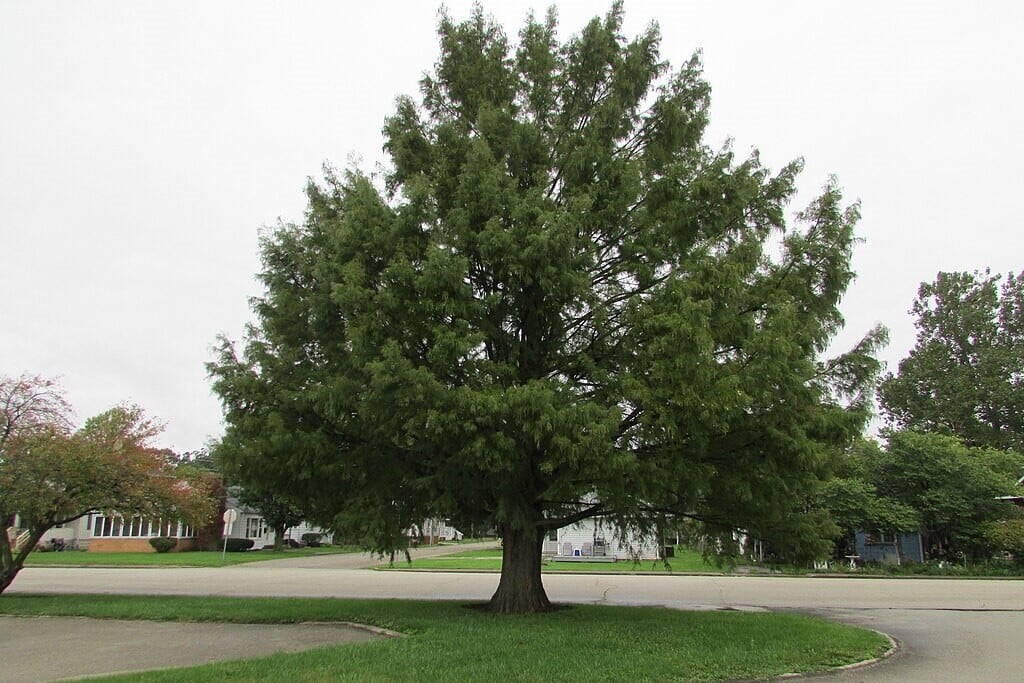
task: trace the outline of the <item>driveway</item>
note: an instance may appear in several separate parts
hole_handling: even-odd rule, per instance
[[[902,642],[903,650],[890,661],[875,668],[834,676],[839,681],[933,681],[941,680],[1004,681],[1020,680],[1024,665],[1024,581],[921,579],[814,578],[749,576],[659,576],[551,574],[544,577],[548,596],[556,602],[663,605],[684,609],[729,608],[761,608],[807,612],[887,632]],[[302,558],[302,566],[281,566],[280,561],[222,568],[70,569],[33,567],[22,572],[9,592],[57,592],[266,596],[399,598],[487,600],[497,586],[497,574],[375,571],[329,567],[342,556]]]
[[[341,624],[290,624],[284,625],[153,622],[73,618],[0,616],[0,639],[4,652],[3,664],[0,668],[0,683],[24,683],[132,671],[141,668],[163,668],[253,657],[278,652],[295,652],[323,646],[365,642],[382,636],[369,630]],[[131,654],[126,657],[126,647],[130,647]]]

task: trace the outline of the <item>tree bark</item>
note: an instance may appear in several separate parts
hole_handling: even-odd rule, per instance
[[[22,568],[27,557],[35,548],[42,536],[49,527],[40,530],[34,529],[24,545],[16,552],[12,549],[8,538],[6,527],[3,531],[4,535],[3,559],[0,563],[0,595],[13,583],[15,578]]]
[[[503,528],[503,558],[501,576],[498,586],[488,605],[488,611],[499,614],[521,614],[547,612],[553,609],[544,589],[541,576],[541,555],[543,540],[543,531],[536,528],[515,529],[506,524]]]
[[[274,551],[285,551],[285,544],[284,537],[286,529],[287,528],[283,525],[274,528]]]

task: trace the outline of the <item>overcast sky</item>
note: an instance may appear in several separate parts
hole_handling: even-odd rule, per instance
[[[430,2],[19,2],[0,0],[0,374],[59,375],[81,419],[123,401],[136,402],[167,423],[163,444],[179,451],[193,450],[221,434],[220,410],[203,369],[218,332],[238,339],[250,317],[248,298],[259,293],[257,235],[261,226],[303,219],[305,178],[318,176],[325,161],[341,167],[356,159],[368,171],[382,160],[380,129],[398,94],[417,94],[417,80],[436,62],[437,5]],[[663,33],[663,56],[677,65],[700,48],[712,93],[710,141],[717,146],[730,136],[739,154],[758,148],[766,165],[776,169],[798,155],[806,159],[800,206],[835,173],[849,198],[863,202],[855,282],[843,303],[848,326],[839,342],[848,345],[878,322],[890,327],[893,342],[883,355],[893,369],[914,343],[913,319],[907,313],[919,283],[944,270],[1020,271],[1024,144],[1024,4],[1013,2],[663,2],[627,0],[626,33],[632,36],[656,19]],[[605,3],[559,2],[561,36],[565,38],[608,7]],[[514,36],[531,6],[542,16],[547,4],[507,1],[484,5]],[[447,5],[456,19],[468,16],[470,2],[450,0]]]

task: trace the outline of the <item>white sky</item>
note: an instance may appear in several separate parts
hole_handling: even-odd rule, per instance
[[[164,445],[185,452],[221,435],[220,406],[210,392],[204,366],[218,332],[237,339],[250,316],[247,299],[257,293],[259,226],[303,219],[305,178],[318,176],[324,161],[343,168],[354,157],[368,170],[382,158],[380,128],[397,94],[417,94],[417,80],[435,62],[437,6],[430,2],[22,2],[0,0],[0,374],[35,373],[59,377],[82,418],[127,399],[167,422]],[[738,154],[758,147],[766,164],[776,169],[797,155],[807,159],[798,209],[835,172],[850,199],[862,199],[861,246],[854,261],[859,277],[843,302],[848,325],[841,340],[846,346],[879,321],[893,332],[885,358],[893,369],[913,344],[913,320],[907,313],[919,283],[944,270],[1020,271],[1024,92],[1024,4],[1013,2],[666,2],[627,0],[626,33],[633,36],[655,18],[663,31],[663,56],[678,65],[700,47],[712,89],[711,142],[732,138]],[[558,2],[563,39],[608,7],[607,3]],[[531,3],[507,0],[485,5],[514,37]],[[470,2],[448,0],[453,17],[468,17]]]

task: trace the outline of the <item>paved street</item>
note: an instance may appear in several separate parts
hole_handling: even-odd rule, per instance
[[[887,632],[902,642],[903,649],[893,660],[874,668],[832,677],[842,681],[1020,681],[1024,661],[1024,581],[968,580],[815,578],[748,576],[656,576],[559,574],[544,577],[548,595],[557,602],[661,605],[690,609],[713,608],[770,609],[808,612]],[[10,592],[63,592],[259,596],[383,597],[486,600],[497,586],[497,574],[466,573],[386,572],[346,568],[362,566],[373,560],[335,555],[220,568],[73,569],[29,568],[15,582]]]

